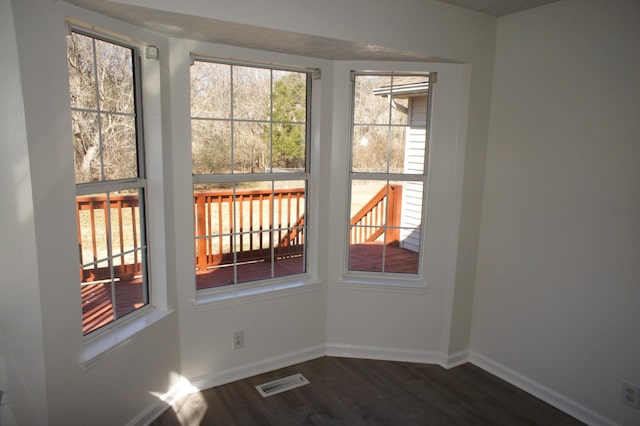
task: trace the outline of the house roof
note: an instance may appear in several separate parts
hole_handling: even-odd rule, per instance
[[[383,86],[373,90],[373,94],[380,96],[386,96],[390,94],[397,98],[419,96],[423,96],[428,93],[429,85],[429,76],[425,75],[421,75],[419,76],[402,76],[394,77],[392,81],[393,81],[391,86]]]

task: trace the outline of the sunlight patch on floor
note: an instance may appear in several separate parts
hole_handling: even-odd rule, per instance
[[[150,392],[170,407],[173,411],[177,420],[183,426],[200,424],[207,410],[208,405],[199,391],[189,380],[182,376],[172,373],[177,382],[167,393]]]

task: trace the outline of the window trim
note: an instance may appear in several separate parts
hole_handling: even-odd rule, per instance
[[[395,291],[404,288],[413,292],[420,292],[427,287],[424,282],[426,274],[425,255],[427,244],[427,228],[429,197],[429,188],[431,180],[432,134],[432,120],[434,92],[437,81],[437,72],[431,71],[357,70],[351,70],[349,78],[350,82],[349,109],[349,122],[348,151],[346,181],[346,198],[345,231],[343,265],[343,272],[341,282],[348,287],[358,288],[370,285]],[[426,143],[425,156],[425,170],[420,174],[409,174],[389,172],[354,172],[352,167],[353,161],[353,139],[355,122],[355,81],[357,76],[429,76],[425,130]],[[366,271],[354,271],[349,269],[349,262],[350,244],[349,237],[351,230],[350,221],[351,213],[352,184],[354,180],[365,180],[365,178],[387,182],[396,181],[422,182],[423,186],[422,206],[421,210],[422,218],[420,229],[420,247],[417,273],[380,272]]]
[[[314,176],[312,172],[313,116],[313,81],[321,78],[321,72],[319,68],[291,65],[283,65],[270,62],[265,62],[250,60],[240,60],[212,55],[208,55],[190,52],[190,66],[197,61],[234,66],[259,68],[271,71],[286,71],[306,74],[305,159],[305,170],[293,172],[247,173],[235,173],[205,174],[196,174],[192,172],[192,190],[194,185],[204,183],[212,183],[277,182],[297,180],[305,182],[305,199],[304,206],[305,222],[304,226],[305,240],[303,254],[304,272],[290,275],[272,277],[256,280],[200,289],[194,288],[194,305],[223,302],[228,303],[237,303],[233,300],[262,295],[266,293],[298,291],[298,287],[315,286],[318,282],[313,278],[315,269],[309,263],[309,237],[312,233],[310,223],[312,198],[309,194]],[[232,114],[231,117],[220,121],[240,121],[244,122],[252,120],[235,119]],[[279,123],[270,119],[257,121],[261,122]],[[189,112],[189,123],[195,118]],[[198,239],[194,228],[193,241]]]

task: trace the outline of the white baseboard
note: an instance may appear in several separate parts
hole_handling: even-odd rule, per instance
[[[453,368],[469,362],[469,352],[465,350],[466,351],[461,351],[447,356],[443,356],[443,360],[440,363],[440,365],[447,369]]]
[[[437,352],[380,347],[339,344],[327,344],[326,351],[326,355],[330,356],[341,357],[371,359],[407,362],[412,362],[443,365],[444,359],[443,355]]]
[[[583,422],[592,426],[614,426],[616,423],[604,417],[547,387],[529,378],[524,376],[509,368],[493,360],[475,352],[471,351],[468,356],[469,362],[523,390]]]

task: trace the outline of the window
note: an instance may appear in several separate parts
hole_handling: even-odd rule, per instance
[[[203,289],[252,282],[306,273],[306,214],[308,179],[308,126],[311,73],[304,70],[268,67],[246,64],[216,62],[203,58],[196,58],[191,68],[191,130],[194,195],[196,288]]]
[[[355,71],[352,75],[352,125],[349,184],[350,188],[350,210],[348,258],[348,271],[356,273],[378,273],[419,274],[427,184],[428,146],[429,89],[433,74],[359,73]]]
[[[76,191],[76,207],[80,264],[80,287],[82,303],[82,321],[84,334],[90,333],[148,304],[147,261],[147,248],[145,230],[145,178],[139,88],[139,64],[136,48],[115,41],[74,30],[67,38],[67,54],[69,75]]]

